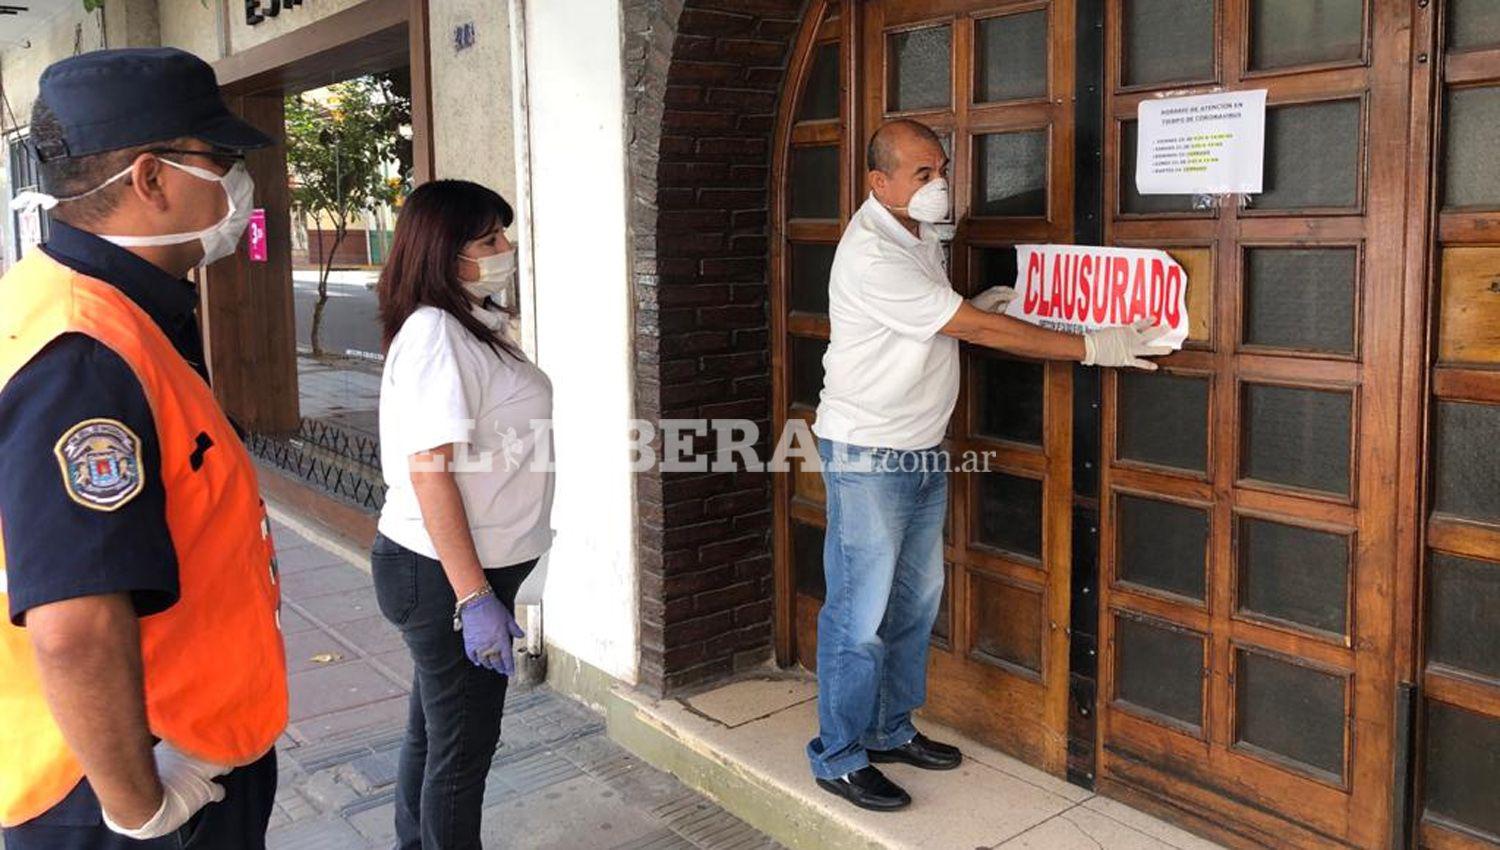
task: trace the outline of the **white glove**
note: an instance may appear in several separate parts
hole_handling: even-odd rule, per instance
[[[1168,346],[1150,344],[1171,330],[1164,326],[1153,326],[1150,320],[1142,319],[1130,326],[1112,327],[1084,333],[1086,353],[1082,365],[1094,365],[1106,367],[1134,367],[1150,371],[1157,370],[1156,364],[1140,358],[1160,356],[1171,353],[1173,349]]]
[[[1004,286],[995,286],[989,288],[970,299],[969,304],[982,311],[994,313],[1002,313],[1008,304],[1018,296],[1015,288]]]
[[[226,795],[222,785],[211,780],[230,772],[231,768],[207,763],[182,753],[164,741],[155,746],[153,754],[164,792],[163,801],[156,814],[144,824],[134,829],[128,829],[113,822],[106,812],[103,817],[104,823],[111,831],[136,840],[154,839],[174,833],[187,823],[196,813],[210,803],[222,801]]]

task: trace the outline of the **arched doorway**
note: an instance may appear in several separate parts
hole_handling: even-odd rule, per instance
[[[1072,66],[1063,35],[1073,30],[1069,4],[950,3],[943,13],[922,2],[814,3],[792,64],[773,171],[773,312],[778,416],[811,422],[821,384],[821,357],[828,337],[826,277],[842,227],[864,199],[863,141],[887,116],[913,116],[935,127],[952,153],[958,227],[948,244],[952,277],[960,291],[975,292],[1001,278],[1017,242],[1066,242],[1072,237]],[[965,378],[949,441],[955,455],[967,449],[992,453],[990,472],[954,476],[946,551],[949,579],[935,639],[931,711],[1061,775],[1065,770],[1070,563],[1071,367],[983,355],[966,357]],[[813,667],[816,611],[821,597],[822,491],[817,472],[801,472],[781,482],[777,505],[785,515],[779,549],[787,593],[782,595],[782,656]],[[1004,79],[981,73],[985,49],[1006,51]],[[990,388],[1002,388],[1019,403],[995,406]],[[1001,162],[1019,164],[1018,181],[995,170]],[[970,711],[979,694],[988,710]]]
[[[828,334],[826,277],[842,227],[864,196],[863,140],[886,118],[910,115],[948,138],[957,221],[948,243],[950,279],[966,295],[1014,278],[1014,244],[1081,241],[1168,249],[1190,273],[1191,340],[1155,374],[1117,374],[1020,361],[968,348],[948,447],[991,452],[989,470],[954,474],[947,542],[948,584],[929,671],[930,713],[1055,774],[1072,776],[1241,846],[1381,846],[1405,829],[1399,804],[1407,778],[1396,670],[1418,627],[1398,604],[1397,581],[1417,583],[1398,521],[1422,485],[1396,492],[1401,436],[1402,347],[1421,349],[1423,281],[1406,271],[1403,231],[1421,234],[1426,202],[1408,197],[1409,127],[1420,133],[1433,116],[1411,114],[1412,10],[1399,0],[1111,0],[1101,5],[1062,0],[824,0],[811,4],[790,61],[773,154],[771,224],[774,424],[813,418]],[[1268,89],[1266,191],[1247,202],[1137,194],[1134,179],[1136,109],[1144,99],[1217,89]],[[811,666],[821,588],[822,496],[817,473],[803,470],[775,482],[778,657]],[[1493,705],[1488,690],[1467,702]],[[1471,59],[1458,72],[1483,75]]]

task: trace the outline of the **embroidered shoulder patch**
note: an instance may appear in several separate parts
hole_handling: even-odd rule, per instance
[[[55,453],[60,464],[65,487],[70,497],[79,504],[94,510],[113,511],[128,503],[140,493],[143,487],[140,440],[132,430],[118,420],[99,418],[81,421],[64,433],[55,446]]]

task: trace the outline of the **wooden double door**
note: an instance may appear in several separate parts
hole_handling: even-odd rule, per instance
[[[1168,249],[1189,272],[1190,339],[1157,373],[1105,372],[964,348],[962,390],[947,442],[954,458],[978,452],[986,467],[952,474],[944,605],[933,638],[928,714],[1035,764],[1241,846],[1294,847],[1500,846],[1500,582],[1500,335],[1500,168],[1493,147],[1500,124],[1500,3],[1376,0],[813,0],[790,63],[773,168],[773,348],[777,424],[814,418],[827,335],[827,274],[842,227],[867,194],[863,142],[883,120],[909,116],[933,126],[950,150],[955,220],[947,245],[951,280],[966,295],[1014,279],[1014,244],[1066,241]],[[1249,197],[1141,196],[1135,189],[1136,111],[1144,99],[1219,89],[1268,89],[1265,192]],[[814,471],[776,480],[779,650],[783,662],[814,666],[822,570],[823,489]],[[1463,739],[1489,747],[1465,756]]]

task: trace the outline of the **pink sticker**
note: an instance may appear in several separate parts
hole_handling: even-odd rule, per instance
[[[268,262],[268,251],[266,227],[266,214],[264,208],[257,208],[252,211],[248,227],[248,251],[250,260],[254,262]]]

